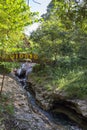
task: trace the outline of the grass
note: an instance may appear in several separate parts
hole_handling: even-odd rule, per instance
[[[12,117],[14,113],[14,107],[12,101],[13,100],[8,97],[10,96],[6,94],[2,94],[1,96],[0,94],[0,130],[2,130],[6,129],[5,122],[7,121],[9,121],[10,117]],[[10,122],[8,122],[8,123],[9,123]]]
[[[0,74],[1,74],[5,73],[6,74],[10,73],[13,68],[19,68],[20,67],[20,63],[16,62],[0,62]]]
[[[0,95],[0,115],[4,115],[2,114],[6,113],[10,115],[14,114],[14,107],[12,103],[12,101],[13,100],[9,99],[9,95],[5,94],[1,94],[3,95]]]
[[[72,99],[74,98],[81,99],[87,99],[87,71],[86,67],[78,66],[76,68],[76,66],[72,68],[66,67],[65,66],[63,67],[58,66],[54,67],[47,66],[41,70],[37,72],[33,72],[31,75],[31,77],[35,82],[39,86],[44,86],[47,90],[48,91],[63,91],[68,95],[66,96]]]
[[[66,93],[67,91],[67,93],[70,98],[74,98],[85,99],[87,98],[87,71],[85,70],[76,70],[69,72],[66,76],[66,77],[60,79],[58,85],[57,89],[62,90],[64,90]]]

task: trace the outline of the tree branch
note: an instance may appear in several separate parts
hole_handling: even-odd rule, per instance
[[[34,3],[40,4],[42,4],[34,0],[32,0]]]

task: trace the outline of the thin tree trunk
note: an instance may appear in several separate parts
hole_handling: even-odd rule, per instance
[[[1,96],[2,92],[4,84],[5,74],[3,74],[1,86],[0,94]]]

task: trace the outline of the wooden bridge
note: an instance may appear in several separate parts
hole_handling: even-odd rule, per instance
[[[21,61],[38,61],[39,58],[37,54],[21,53],[14,53],[12,54],[13,53],[9,54],[0,55],[0,61],[4,62],[8,62]]]

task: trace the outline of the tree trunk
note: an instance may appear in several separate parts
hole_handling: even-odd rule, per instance
[[[4,84],[5,74],[3,74],[1,86],[0,94],[1,96],[2,92]]]

